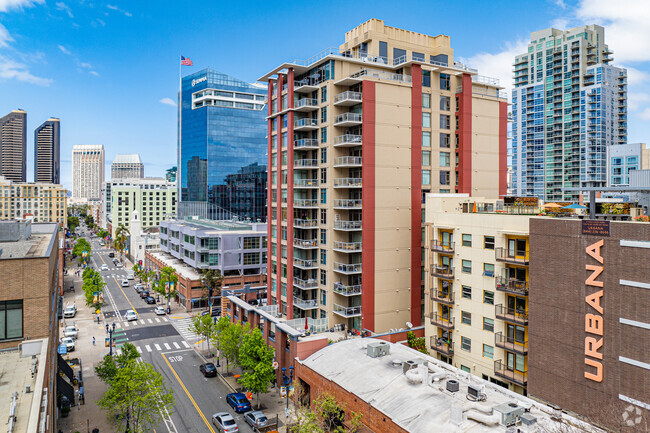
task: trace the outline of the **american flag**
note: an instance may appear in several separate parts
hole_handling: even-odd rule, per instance
[[[181,56],[181,65],[188,66],[193,66],[193,63],[191,59],[183,56]]]

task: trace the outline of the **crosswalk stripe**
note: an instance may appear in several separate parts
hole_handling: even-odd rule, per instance
[[[148,318],[150,319],[147,319],[149,323],[153,323],[152,319]]]
[[[129,327],[130,326],[128,321],[126,322],[124,322],[124,327]]]
[[[160,351],[161,349],[161,348],[158,344],[154,344],[154,345],[156,349],[156,350]]]
[[[145,347],[148,352],[152,352],[152,350],[150,346],[149,345],[145,345]]]
[[[145,322],[142,318],[140,321],[141,324],[145,324]]]
[[[173,342],[173,344],[176,349],[180,349],[181,347],[177,342]]]
[[[164,343],[165,348],[168,350],[172,349],[171,348],[168,343]]]
[[[165,316],[162,320],[166,322],[168,322],[168,320]]]
[[[155,321],[158,323],[160,323],[160,319],[159,318],[155,318]]]
[[[136,346],[139,353],[142,353],[143,352],[141,348],[139,347],[141,346]]]
[[[186,348],[190,348],[190,346],[186,341],[182,341],[182,343]]]

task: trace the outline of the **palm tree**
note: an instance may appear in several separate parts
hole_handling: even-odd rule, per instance
[[[122,260],[124,250],[126,247],[127,240],[127,236],[130,235],[129,229],[122,224],[120,224],[116,231],[116,235],[114,241],[115,248],[119,251],[120,255],[120,260]]]

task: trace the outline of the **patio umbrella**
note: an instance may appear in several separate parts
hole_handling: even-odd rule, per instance
[[[555,203],[548,203],[543,205],[544,208],[561,208],[561,205],[559,205]]]
[[[562,207],[562,209],[587,209],[587,207],[579,204],[573,204],[566,206]]]

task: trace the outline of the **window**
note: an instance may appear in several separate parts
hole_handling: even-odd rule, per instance
[[[450,111],[450,97],[448,96],[441,95],[440,98],[440,110],[445,111]]]
[[[450,148],[450,134],[446,133],[440,133],[440,147],[443,148]]]
[[[327,87],[322,87],[321,90],[321,102],[326,102],[327,100]]]
[[[462,260],[462,272],[465,273],[471,273],[472,268],[472,264],[471,260]]]
[[[473,246],[472,245],[472,235],[470,234],[463,234],[462,237],[462,246],[469,247]]]
[[[423,130],[422,135],[422,147],[431,147],[431,132],[426,131],[425,133]]]
[[[462,365],[461,366],[461,370],[468,373],[471,373],[471,371],[469,367]]]
[[[4,301],[0,302],[0,340],[18,339],[23,337],[23,300],[12,300],[10,301]]]
[[[492,236],[484,236],[484,249],[494,250],[495,248],[495,238]]]
[[[462,323],[467,325],[471,325],[471,313],[464,311],[462,311],[461,314],[461,321]]]
[[[320,191],[320,203],[322,204],[326,204],[327,200],[326,201],[327,193],[327,189],[323,188]]]
[[[483,330],[490,332],[494,332],[494,319],[484,317],[483,324]]]
[[[422,185],[430,185],[431,183],[431,171],[429,170],[422,170]]]
[[[493,359],[494,357],[494,348],[491,346],[484,344],[483,345],[483,357],[490,358],[488,359]]]
[[[321,209],[320,212],[320,216],[321,224],[327,224],[327,210],[325,209]]]
[[[494,305],[494,292],[489,291],[485,290],[484,293],[483,301],[485,304]]]
[[[252,253],[244,253],[244,263],[242,264],[247,265],[260,264],[260,258],[259,253],[255,252],[250,252]]]
[[[319,150],[321,151],[320,152],[321,156],[320,162],[324,164],[325,163],[327,163],[327,148],[323,148]]]
[[[431,152],[429,151],[422,151],[422,165],[425,166],[429,166],[431,163]]]
[[[326,265],[326,250],[320,250],[320,262],[322,265]]]
[[[321,184],[325,184],[327,181],[327,168],[321,168],[320,173],[320,180]]]
[[[322,285],[326,285],[327,283],[327,271],[323,269],[321,269],[320,272],[320,284]]]
[[[448,115],[441,114],[440,117],[440,129],[450,129],[450,116]]]
[[[260,238],[258,237],[245,237],[244,240],[244,249],[259,249],[260,247]]]
[[[324,245],[325,244],[327,243],[327,233],[325,229],[321,229],[320,232],[320,243]]]
[[[431,87],[431,72],[429,71],[422,71],[422,86],[425,87]]]
[[[450,75],[446,74],[440,74],[440,90],[450,90]]]
[[[449,167],[450,165],[450,153],[448,152],[440,152],[440,167]]]
[[[327,127],[323,127],[322,129],[321,127],[321,143],[326,143],[327,141]]]
[[[440,185],[449,185],[450,183],[450,172],[448,171],[440,171],[439,178],[440,176]]]
[[[484,263],[483,275],[489,277],[494,277],[494,264]]]
[[[286,148],[288,142],[287,133],[285,132],[286,133],[282,133],[282,148]],[[284,163],[286,166],[286,161]]]
[[[422,96],[422,108],[431,108],[431,95],[427,93],[423,93]]]
[[[469,299],[473,298],[472,297],[472,291],[471,287],[467,286],[462,286],[462,298]]]
[[[427,128],[431,128],[431,113],[425,112],[423,112],[422,115],[422,127]]]
[[[323,107],[322,109],[321,107],[321,113],[320,122],[322,123],[326,123],[327,121],[327,107]]]
[[[327,294],[326,290],[321,290],[321,305],[328,305],[326,304],[327,300]]]
[[[461,337],[461,349],[467,351],[471,352],[471,339],[470,339],[466,337]]]

